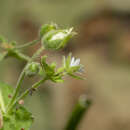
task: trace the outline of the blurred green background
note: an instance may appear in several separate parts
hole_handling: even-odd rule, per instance
[[[63,54],[67,54],[69,51],[73,52],[73,55],[81,58],[81,63],[85,65],[85,71],[84,75],[87,79],[84,81],[79,81],[67,78],[65,83],[56,85],[48,83],[41,87],[38,92],[31,97],[29,96],[26,100],[27,107],[29,108],[34,115],[35,121],[31,130],[62,130],[66,123],[73,107],[80,95],[86,94],[93,100],[93,104],[90,109],[87,115],[85,115],[78,129],[81,130],[130,130],[130,89],[130,0],[64,0],[0,0],[0,34],[6,37],[9,41],[13,40],[18,42],[20,44],[36,39],[40,26],[45,23],[55,22],[62,27],[69,27],[73,26],[78,33],[78,34],[63,51],[50,54],[50,60],[54,59],[59,63]],[[17,60],[9,58],[0,64],[0,80],[7,82],[13,86],[15,86],[18,77],[24,64]],[[23,89],[27,88],[30,84],[38,79],[35,78],[31,79],[27,78],[25,82]],[[24,50],[29,56],[36,50],[37,46],[32,47]]]

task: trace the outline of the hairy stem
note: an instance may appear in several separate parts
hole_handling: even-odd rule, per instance
[[[32,85],[33,86],[29,88],[24,92],[23,92],[19,98],[15,101],[14,105],[20,100],[25,98],[30,92],[36,89],[43,83],[48,79],[45,78],[41,80]]]
[[[7,106],[7,108],[6,113],[10,108],[10,107],[13,103],[18,95],[20,87],[21,87],[22,81],[23,81],[25,76],[25,72],[23,68],[23,70],[20,75],[20,76],[16,85],[16,88],[14,92],[13,96],[11,100]]]
[[[25,98],[30,92],[35,90],[36,89],[43,83],[48,79],[45,78],[41,80],[32,85],[32,87],[28,88],[26,91],[21,94],[21,96],[16,99],[15,102],[14,101],[12,105],[11,103],[10,109],[6,112],[10,113],[9,112],[18,101]]]
[[[35,55],[33,55],[31,60],[32,60],[38,57],[44,49],[44,47],[42,46],[36,51],[37,52],[33,54]]]
[[[25,44],[14,47],[14,49],[20,49],[25,48],[29,46],[31,46],[39,42],[41,40],[37,39],[39,40],[36,40],[26,43]]]
[[[44,48],[41,46],[41,48],[40,48],[36,51],[32,57],[33,58],[30,58],[26,65],[21,73],[17,83],[16,88],[14,92],[13,96],[7,107],[6,112],[10,111],[11,107],[12,109],[12,103],[13,105],[15,101],[17,96],[18,96],[20,88],[21,88],[21,83],[23,82],[25,75],[25,69],[26,67],[29,63],[40,55]]]
[[[9,51],[7,55],[7,57],[11,56],[24,61],[28,62],[31,58],[29,56],[25,55],[22,53],[15,51]]]

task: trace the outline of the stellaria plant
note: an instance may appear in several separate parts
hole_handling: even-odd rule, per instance
[[[83,66],[84,65],[80,64],[80,59],[76,59],[72,56],[71,52],[67,57],[63,56],[63,63],[61,67],[57,68],[55,63],[54,61],[50,64],[48,64],[46,60],[48,56],[42,56],[39,64],[36,60],[44,50],[44,49],[56,51],[61,49],[65,47],[70,39],[76,34],[73,30],[73,28],[65,29],[61,29],[55,24],[46,24],[42,26],[40,30],[39,37],[35,40],[25,44],[19,45],[17,43],[13,42],[8,42],[5,38],[1,37],[0,38],[0,50],[1,48],[0,57],[0,61],[1,61],[9,57],[14,57],[18,59],[23,59],[21,60],[26,61],[26,64],[21,73],[19,77],[15,88],[14,89],[9,85],[6,84],[2,82],[0,82],[0,130],[29,130],[32,124],[33,120],[32,114],[23,106],[24,100],[25,97],[29,95],[29,93],[33,93],[39,86],[49,80],[52,82],[56,83],[60,82],[64,82],[64,81],[63,77],[67,75],[68,75],[74,78],[81,79],[82,79],[81,74],[83,70]],[[38,81],[32,85],[26,90],[22,93],[20,93],[20,89],[21,89],[23,84],[22,84],[26,76],[27,76],[31,78],[32,76],[36,76],[39,75],[40,77],[39,81]],[[30,57],[22,53],[20,50],[38,43],[39,41],[41,44],[40,48]]]

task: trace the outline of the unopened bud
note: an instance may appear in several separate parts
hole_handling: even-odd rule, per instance
[[[26,68],[25,73],[27,76],[34,76],[35,75],[39,72],[40,68],[40,64],[36,62],[31,62],[33,63],[29,63]]]
[[[72,33],[73,28],[69,28],[71,29],[57,30],[53,30],[47,33],[42,37],[42,41],[41,41],[44,47],[47,49],[55,50],[63,48],[72,37],[72,36],[76,34],[73,32]]]

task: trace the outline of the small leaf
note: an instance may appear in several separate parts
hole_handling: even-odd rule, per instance
[[[10,86],[2,82],[0,82],[0,108],[2,112],[5,112],[5,109],[10,100],[10,97],[9,99],[8,95],[12,95],[13,91],[13,88]]]
[[[67,74],[76,79],[84,80],[85,79],[81,77],[73,74],[71,73],[69,73]]]
[[[43,56],[41,59],[41,63],[43,68],[45,72],[48,77],[53,75],[55,72],[54,68],[55,70],[54,65],[54,63],[52,67],[47,64],[46,61],[47,56]]]

